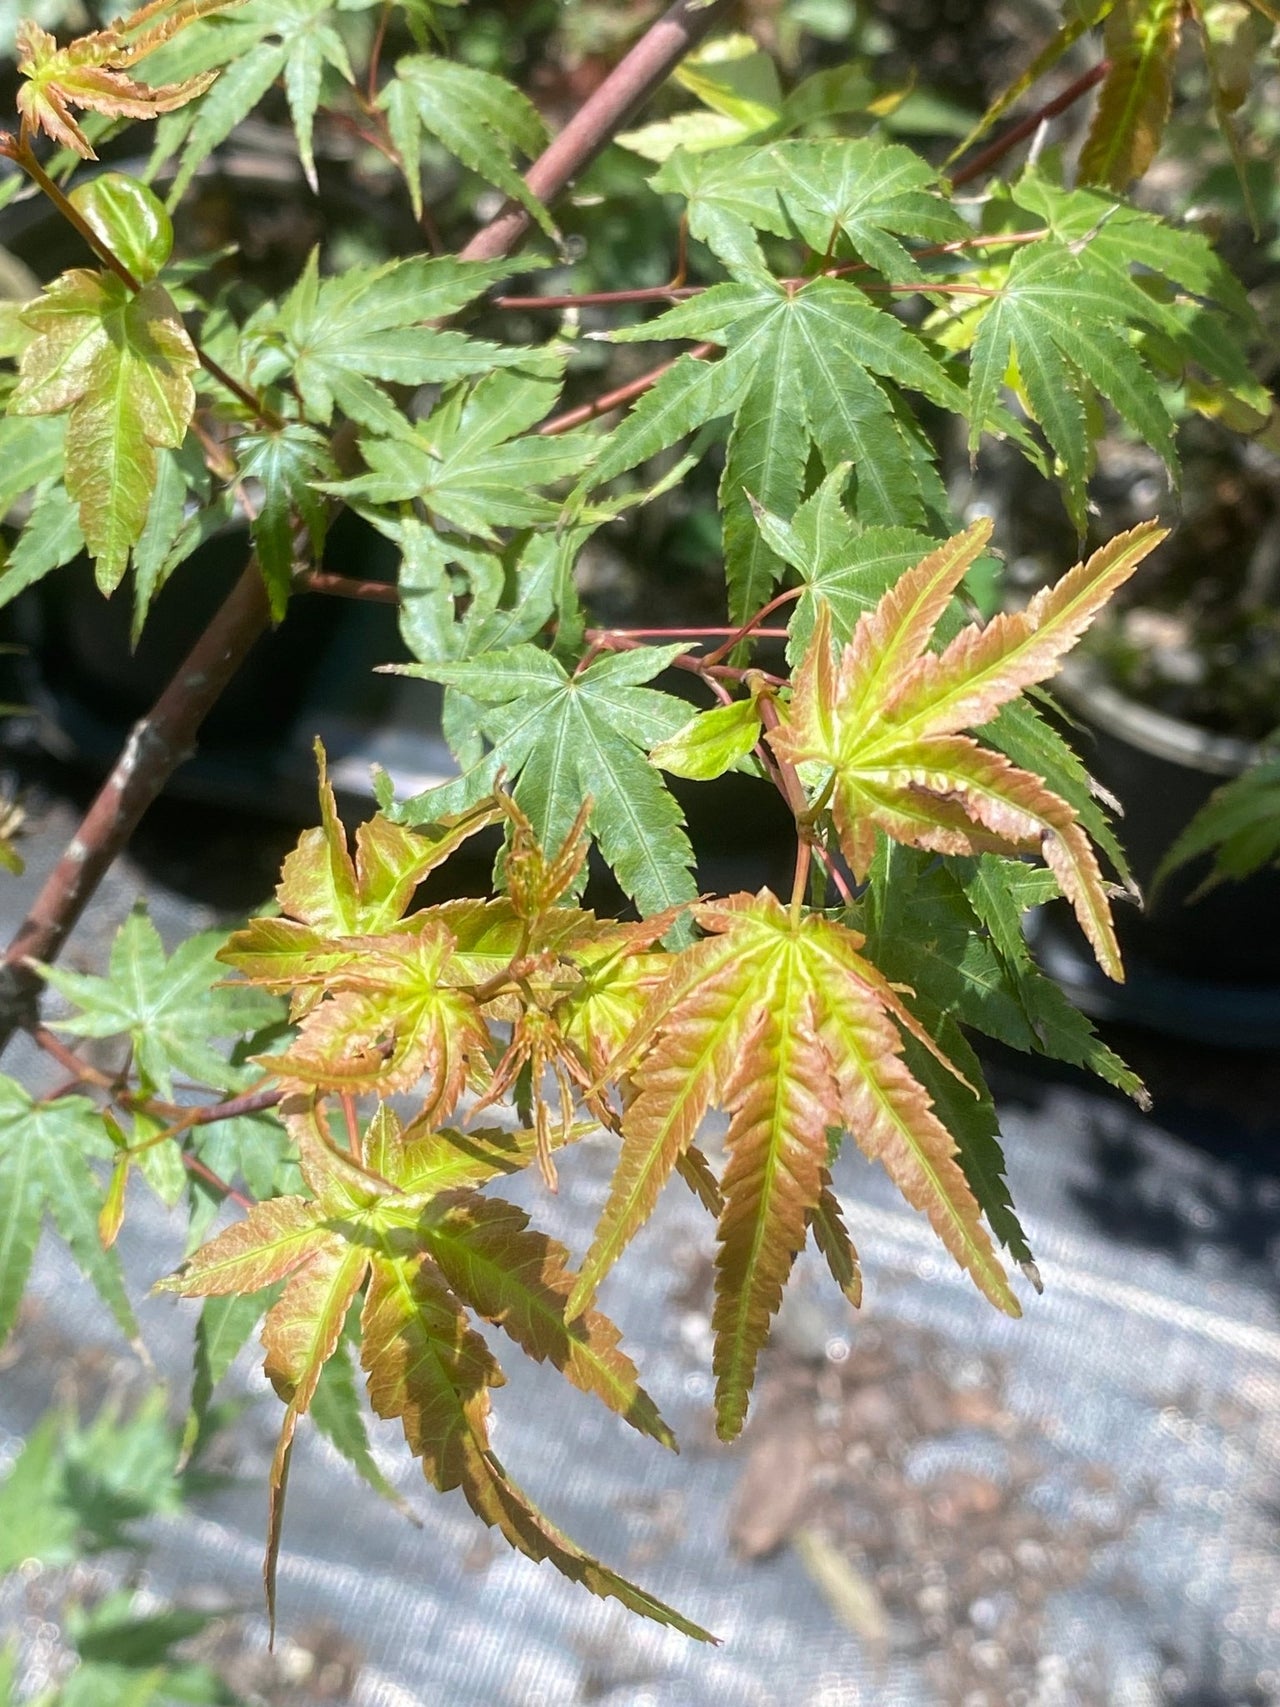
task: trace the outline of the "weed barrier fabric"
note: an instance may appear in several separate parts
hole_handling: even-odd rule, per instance
[[[277,1657],[267,1659],[260,1576],[267,1474],[279,1411],[246,1347],[226,1389],[250,1402],[216,1449],[231,1478],[177,1519],[149,1523],[144,1586],[154,1596],[227,1612],[208,1640],[234,1683],[270,1702],[350,1701],[361,1707],[554,1707],[581,1701],[627,1707],[924,1707],[1263,1704],[1280,1701],[1280,1151],[1237,1157],[1223,1119],[1158,1109],[1151,1118],[1084,1084],[1046,1083],[1004,1066],[997,1073],[1011,1183],[1045,1283],[1043,1298],[1020,1285],[1025,1317],[1012,1323],[989,1309],[879,1172],[847,1148],[835,1178],[866,1273],[866,1305],[855,1315],[818,1266],[803,1258],[758,1381],[751,1425],[735,1449],[716,1446],[710,1416],[710,1220],[676,1181],[603,1297],[682,1446],[680,1458],[664,1453],[550,1373],[511,1357],[495,1406],[495,1450],[561,1528],[723,1638],[715,1650],[642,1622],[493,1541],[457,1496],[434,1495],[389,1424],[370,1427],[377,1462],[424,1522],[420,1530],[371,1494],[313,1427],[304,1426],[295,1452],[280,1567]],[[103,1395],[147,1380],[59,1244],[44,1240],[27,1311],[0,1376],[0,1452],[7,1461],[55,1395],[74,1395],[88,1417]],[[196,1307],[143,1295],[182,1256],[178,1224],[135,1181],[121,1243],[145,1339],[181,1411]],[[525,1176],[511,1194],[581,1254],[612,1170],[613,1145],[598,1139],[564,1159],[558,1197]],[[73,965],[97,958],[144,879],[127,863],[114,874],[73,944]],[[146,883],[157,922],[170,938],[209,920],[151,877]],[[0,1625],[30,1637],[32,1575],[0,1589]],[[17,916],[44,845],[66,827],[53,807],[34,831],[29,874],[2,895]],[[51,1080],[45,1062],[21,1043],[4,1066],[29,1086]],[[124,1580],[131,1561],[109,1554],[100,1568]]]

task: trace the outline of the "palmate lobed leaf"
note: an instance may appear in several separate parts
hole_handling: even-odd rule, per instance
[[[80,1012],[50,1022],[53,1028],[84,1037],[128,1036],[138,1071],[150,1087],[171,1100],[175,1073],[222,1090],[241,1090],[258,1075],[232,1063],[212,1045],[215,1038],[234,1039],[280,1020],[281,1006],[264,992],[223,980],[219,962],[225,939],[220,932],[203,932],[184,941],[169,957],[144,907],[138,905],[118,931],[112,945],[107,977],[78,973],[60,967],[40,965],[41,976]]]
[[[431,1204],[418,1225],[424,1240],[451,1289],[476,1313],[500,1326],[532,1359],[551,1362],[574,1386],[599,1398],[640,1431],[675,1451],[675,1438],[640,1385],[635,1367],[619,1349],[620,1333],[608,1319],[592,1310],[568,1322],[565,1309],[574,1283],[568,1268],[568,1252],[557,1241],[530,1227],[527,1215],[515,1206],[463,1188],[441,1195]]]
[[[288,1469],[297,1426],[321,1391],[361,1288],[369,1281],[359,1330],[370,1401],[378,1415],[399,1418],[428,1479],[441,1491],[460,1486],[475,1511],[530,1557],[547,1560],[591,1590],[706,1640],[705,1632],[591,1558],[558,1532],[510,1481],[488,1446],[488,1392],[505,1380],[500,1367],[466,1317],[467,1308],[499,1325],[533,1358],[551,1362],[578,1388],[597,1397],[642,1432],[674,1448],[674,1440],[619,1345],[618,1329],[596,1312],[570,1319],[566,1306],[572,1283],[563,1246],[530,1227],[524,1211],[476,1193],[470,1184],[530,1164],[535,1150],[517,1134],[405,1134],[392,1110],[381,1104],[360,1140],[361,1158],[334,1142],[323,1107],[313,1098],[291,1098],[281,1104],[311,1196],[271,1199],[198,1250],[159,1288],[188,1296],[253,1299],[230,1339],[233,1352],[261,1301],[261,1288],[284,1285],[262,1323],[265,1371],[286,1407],[272,1466],[265,1576],[271,1617]],[[356,1468],[378,1480],[348,1394],[336,1418]]]
[[[441,1491],[458,1486],[478,1516],[534,1561],[549,1559],[559,1571],[597,1594],[616,1599],[632,1610],[701,1640],[712,1640],[704,1630],[587,1555],[549,1523],[508,1476],[488,1444],[488,1391],[502,1382],[501,1372],[430,1257],[396,1259],[376,1258],[362,1324],[362,1360],[368,1374],[370,1399],[378,1415],[401,1421],[407,1441],[431,1482]]]
[[[921,523],[937,497],[926,455],[917,454],[902,424],[899,388],[910,389],[952,409],[962,407],[962,393],[923,340],[846,280],[820,276],[799,286],[758,273],[702,294],[618,338],[700,337],[724,345],[724,356],[714,364],[684,356],[641,400],[607,442],[581,490],[598,486],[674,443],[686,433],[718,417],[733,414],[721,486],[730,618],[744,622],[769,598],[783,562],[753,516],[753,504],[789,516],[803,497],[810,455],[817,452],[828,470],[856,471],[855,510],[861,522],[872,525]]]
[[[407,823],[426,821],[490,796],[499,775],[506,774],[515,800],[545,845],[560,846],[587,798],[593,802],[589,828],[603,855],[643,914],[653,914],[694,899],[693,857],[679,807],[643,754],[684,725],[688,716],[687,703],[644,685],[685,648],[679,644],[607,654],[572,676],[556,658],[532,645],[523,644],[468,660],[399,666],[395,670],[458,688],[480,704],[479,726],[491,749],[459,779],[400,804],[395,811]]]
[[[989,524],[981,521],[928,555],[861,618],[837,663],[831,652],[829,617],[821,611],[809,652],[794,678],[794,694],[781,726],[769,735],[776,754],[789,763],[813,761],[829,767],[832,810],[846,855],[859,878],[870,870],[877,829],[907,844],[950,855],[1004,850],[1041,853],[1072,905],[1102,968],[1116,980],[1124,975],[1101,872],[1076,810],[1038,777],[960,731],[985,724],[1026,687],[1051,675],[1102,605],[1163,537],[1163,530],[1147,523],[1119,537],[1037,596],[1025,610],[964,628],[940,654],[925,649],[964,573],[989,536]]]
[[[636,1090],[623,1118],[623,1146],[613,1184],[570,1304],[581,1308],[643,1222],[711,1106],[730,1114],[718,1233],[715,1364],[719,1432],[728,1439],[741,1428],[758,1354],[796,1256],[816,1219],[843,1288],[856,1291],[856,1262],[837,1226],[829,1196],[830,1130],[848,1130],[869,1156],[880,1159],[911,1204],[924,1210],[944,1243],[993,1303],[1015,1315],[1019,1308],[981,1222],[979,1208],[927,1093],[904,1065],[902,1031],[928,1042],[892,987],[861,953],[861,935],[818,914],[795,916],[766,891],[694,908],[707,938],[680,953],[621,1054]]]
[[[210,87],[214,74],[201,73],[174,84],[150,87],[126,75],[126,69],[164,38],[165,26],[151,32],[149,37],[129,43],[124,28],[111,28],[83,36],[59,49],[54,36],[29,19],[20,21],[17,28],[17,70],[26,80],[18,90],[17,105],[25,127],[42,132],[85,159],[97,159],[94,149],[70,112],[73,107],[114,117],[153,118],[186,105]],[[174,19],[170,28],[177,29],[185,19]]]
[[[104,1248],[98,1233],[105,1190],[89,1164],[91,1159],[107,1159],[113,1150],[99,1113],[86,1097],[64,1096],[37,1102],[13,1079],[0,1075],[0,1343],[9,1335],[22,1297],[47,1212],[85,1275],[92,1282],[124,1332],[134,1338],[137,1329],[115,1252]]]

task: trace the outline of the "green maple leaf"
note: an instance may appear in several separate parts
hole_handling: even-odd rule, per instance
[[[995,403],[1012,361],[1016,361],[1019,381],[1031,409],[1062,466],[1069,510],[1080,534],[1084,532],[1090,440],[1086,420],[1086,395],[1090,386],[1108,399],[1129,426],[1157,451],[1170,469],[1177,467],[1170,418],[1156,383],[1116,323],[1116,295],[1082,257],[1054,238],[1046,238],[1018,252],[998,293],[979,321],[971,359],[971,449],[976,450],[983,430],[981,424]]]
[[[458,1185],[436,1195],[422,1191],[421,1138],[407,1141],[394,1114],[383,1104],[362,1136],[362,1161],[337,1148],[316,1105],[298,1098],[281,1106],[297,1147],[309,1195],[263,1202],[200,1250],[161,1287],[188,1296],[229,1296],[284,1282],[264,1321],[265,1370],[286,1407],[272,1468],[267,1560],[268,1600],[274,1617],[274,1584],[289,1460],[298,1423],[311,1407],[358,1292],[368,1285],[359,1332],[370,1401],[379,1416],[398,1419],[429,1480],[441,1491],[460,1486],[475,1512],[531,1558],[545,1559],[592,1590],[696,1636],[706,1633],[582,1552],[550,1525],[508,1477],[488,1446],[488,1393],[503,1382],[502,1371],[467,1317],[468,1309],[498,1325],[535,1359],[550,1361],[576,1386],[600,1399],[642,1432],[673,1445],[669,1433],[618,1344],[617,1329],[597,1312],[571,1319],[566,1306],[572,1283],[563,1246],[530,1228],[524,1212]],[[459,1139],[464,1168],[474,1180],[509,1169],[512,1151],[497,1149],[492,1161]],[[436,1149],[448,1146],[449,1134],[431,1134]]]
[[[1057,882],[1049,871],[989,854],[939,863],[926,853],[883,842],[872,867],[867,929],[869,953],[885,974],[916,992],[908,1002],[933,1036],[946,1017],[1019,1050],[1045,1055],[1085,1067],[1144,1104],[1146,1095],[1139,1079],[1096,1035],[1086,1017],[1073,1008],[1058,985],[1038,971],[1020,927],[1025,911],[1059,894]]]
[[[205,932],[185,940],[170,958],[141,903],[116,933],[105,978],[42,964],[39,969],[47,982],[80,1011],[71,1017],[50,1022],[52,1028],[83,1037],[128,1036],[137,1071],[149,1088],[172,1101],[174,1073],[221,1090],[239,1090],[259,1076],[248,1069],[234,1066],[210,1044],[213,1038],[238,1038],[280,1020],[281,1005],[265,993],[239,983],[227,983],[217,955],[227,940],[223,932]]]
[[[314,193],[318,191],[313,152],[313,123],[320,102],[326,68],[350,85],[355,81],[346,46],[333,21],[334,7],[326,0],[273,0],[270,8],[272,32],[280,37],[284,52],[283,76],[303,170]]]
[[[1240,880],[1268,865],[1280,865],[1280,756],[1265,756],[1227,784],[1216,789],[1175,840],[1163,858],[1153,880],[1153,892],[1178,868],[1211,852],[1214,856],[1212,868],[1193,893],[1197,896],[1227,880]]]
[[[1257,331],[1257,317],[1241,284],[1201,232],[1181,228],[1088,186],[1067,191],[1032,169],[1026,171],[1010,193],[1016,205],[1044,220],[1056,240],[1077,255],[1089,276],[1091,303],[1109,297],[1112,321],[1121,313],[1176,377],[1192,364],[1220,380],[1251,405],[1265,413],[1272,407],[1270,395],[1249,370],[1241,336]]]
[[[124,575],[130,551],[142,533],[157,476],[155,448],[181,446],[196,403],[191,377],[199,359],[169,294],[154,280],[135,293],[115,276],[77,268],[56,280],[22,315],[34,335],[21,356],[19,382],[7,405],[13,415],[68,414],[65,448],[65,489],[78,505],[81,530],[95,560],[99,586],[109,594]]]
[[[691,900],[696,892],[690,873],[693,859],[678,806],[644,756],[649,747],[675,734],[689,719],[686,703],[645,686],[683,648],[646,648],[605,656],[573,676],[552,656],[528,644],[469,660],[396,666],[397,672],[439,682],[460,690],[480,706],[479,727],[491,750],[461,778],[399,805],[396,815],[409,823],[428,821],[489,795],[502,773],[514,784],[513,796],[545,846],[562,845],[585,799],[593,801],[589,829],[625,891],[647,915]]]
[[[964,410],[963,394],[921,338],[847,281],[823,276],[800,285],[779,282],[762,273],[719,286],[618,338],[694,337],[720,343],[726,353],[716,362],[682,357],[641,400],[606,443],[587,478],[593,488],[632,468],[711,420],[733,415],[721,487],[730,619],[744,622],[768,599],[783,564],[756,523],[751,501],[788,517],[803,499],[810,457],[815,448],[829,471],[851,464],[855,472],[855,510],[863,524],[916,524],[945,503],[926,457],[903,429],[898,387],[914,390],[947,408]]]
[[[1205,371],[1251,407],[1270,408],[1248,368],[1242,339],[1257,322],[1240,284],[1198,233],[1183,231],[1088,187],[1067,193],[1030,170],[1011,191],[1012,203],[1045,219],[1049,234],[1019,250],[1005,269],[989,267],[983,277],[995,286],[994,297],[967,317],[973,340],[970,387],[971,449],[977,449],[985,418],[1004,384],[1013,383],[1041,427],[1061,466],[1070,514],[1084,532],[1085,482],[1091,466],[1090,404],[1095,395],[1107,400],[1130,429],[1159,453],[1172,473],[1178,471],[1169,410],[1152,369],[1182,380],[1189,367]]]
[[[320,279],[315,250],[298,280],[281,305],[260,310],[245,328],[250,347],[258,346],[252,371],[256,384],[272,383],[286,374],[293,382],[311,421],[327,425],[336,405],[355,421],[375,431],[403,434],[408,430],[401,412],[376,382],[411,386],[446,383],[504,366],[529,364],[531,352],[471,338],[431,323],[456,312],[516,267],[515,261],[463,262],[449,258],[416,257],[375,267],[354,267],[333,278]]]
[[[433,55],[403,56],[379,100],[398,151],[416,216],[422,216],[421,152],[423,135],[434,137],[453,157],[527,209],[544,231],[553,236],[556,228],[542,203],[530,192],[512,160],[517,149],[532,160],[546,145],[547,135],[543,121],[525,95],[504,80],[492,74]]]
[[[788,625],[788,661],[795,667],[808,648],[820,603],[828,606],[832,633],[839,640],[848,639],[857,621],[931,545],[928,536],[915,529],[899,527],[864,527],[851,518],[841,498],[851,472],[848,464],[838,464],[788,521],[757,503],[753,505],[757,526],[778,557],[801,576],[805,590]]]
[[[1165,535],[1150,523],[1118,537],[1034,598],[1026,610],[962,629],[941,654],[925,650],[962,577],[990,535],[990,524],[981,521],[940,547],[900,579],[871,613],[861,618],[837,665],[832,656],[829,619],[822,609],[809,651],[794,679],[794,695],[783,725],[769,736],[777,755],[790,763],[820,765],[843,849],[858,878],[871,868],[877,829],[901,842],[948,855],[1004,850],[1041,853],[1075,912],[1104,972],[1119,980],[1124,974],[1099,865],[1075,809],[1036,774],[1019,768],[963,731],[982,726],[1026,688],[1050,676],[1110,595]]]
[[[729,1112],[713,1325],[719,1433],[729,1439],[741,1429],[758,1354],[794,1261],[817,1211],[833,1249],[841,1251],[829,1204],[830,1129],[848,1130],[871,1158],[880,1160],[912,1205],[925,1211],[942,1241],[994,1304],[1019,1314],[946,1130],[902,1060],[902,1031],[928,1042],[889,982],[861,954],[861,935],[816,913],[797,918],[767,892],[695,907],[695,919],[711,935],[681,953],[619,1058],[630,1063],[634,1094],[623,1118],[623,1146],[611,1192],[574,1292],[573,1305],[582,1304],[651,1211],[657,1195],[712,1105]]]
[[[318,430],[291,422],[278,428],[242,434],[235,444],[241,476],[261,484],[261,501],[250,525],[259,565],[271,602],[273,618],[280,621],[287,607],[295,559],[293,535],[296,518],[306,525],[314,558],[318,558],[324,534],[325,507],[314,483],[337,473],[326,442]]]
[[[18,1309],[46,1212],[125,1333],[134,1338],[137,1330],[114,1252],[102,1248],[97,1221],[105,1193],[89,1164],[90,1158],[108,1159],[114,1151],[96,1107],[84,1097],[66,1096],[38,1103],[12,1079],[0,1076],[0,1341],[7,1337]]]
[[[223,16],[207,19],[187,30],[178,42],[160,52],[155,62],[164,68],[189,64],[219,68],[216,85],[199,105],[166,122],[151,163],[151,171],[180,148],[180,164],[169,197],[171,207],[178,203],[200,166],[250,112],[277,81],[283,81],[303,168],[313,192],[317,188],[313,152],[314,117],[323,99],[354,79],[346,46],[329,0],[252,0]]]
[[[937,193],[937,171],[909,148],[874,138],[779,142],[762,147],[728,148],[705,154],[677,151],[652,181],[656,190],[681,194],[687,199],[689,227],[731,270],[766,270],[757,232],[793,240],[797,233],[815,254],[850,252],[891,280],[919,278],[919,268],[899,239],[945,241],[966,234],[963,221],[947,199]]]
[[[454,527],[491,543],[498,540],[497,528],[548,527],[557,521],[561,508],[539,489],[578,471],[596,440],[589,434],[530,435],[527,430],[550,412],[558,395],[563,353],[515,351],[521,362],[520,370],[491,372],[473,387],[453,391],[432,414],[408,431],[400,418],[396,437],[362,439],[361,449],[370,472],[324,488],[343,497],[381,506],[415,500]]]

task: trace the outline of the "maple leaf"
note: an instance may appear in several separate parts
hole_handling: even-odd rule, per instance
[[[730,1113],[716,1264],[715,1351],[718,1432],[729,1439],[741,1428],[758,1353],[811,1223],[835,1261],[842,1287],[856,1290],[856,1266],[829,1195],[830,1130],[848,1130],[869,1156],[880,1160],[913,1206],[923,1209],[946,1246],[989,1298],[1012,1315],[1019,1313],[948,1134],[924,1089],[902,1062],[903,1032],[929,1043],[892,986],[861,953],[862,935],[819,914],[797,917],[766,891],[693,908],[708,938],[681,952],[622,1051],[635,1091],[622,1121],[623,1145],[614,1181],[570,1304],[581,1307],[652,1209],[655,1199],[712,1105]]]
[[[689,872],[694,860],[678,805],[644,757],[645,750],[676,733],[688,721],[688,704],[644,685],[684,649],[681,645],[639,648],[600,657],[572,676],[555,657],[526,643],[466,660],[395,666],[396,673],[418,676],[460,689],[480,706],[479,727],[492,749],[458,779],[396,806],[396,816],[408,823],[429,820],[489,795],[501,773],[514,783],[513,797],[545,845],[561,846],[585,799],[593,801],[589,828],[622,887],[646,915],[692,900],[696,890]]]
[[[487,72],[434,55],[422,54],[401,57],[379,100],[399,155],[416,216],[422,215],[421,151],[423,134],[432,136],[453,156],[527,210],[547,234],[555,236],[555,227],[544,205],[531,193],[511,159],[517,148],[532,160],[546,146],[547,134],[543,120],[529,100],[508,82]]]
[[[557,1531],[507,1477],[488,1443],[488,1393],[504,1381],[500,1367],[466,1316],[468,1309],[499,1326],[534,1359],[553,1363],[576,1387],[597,1397],[640,1431],[670,1446],[674,1441],[620,1346],[617,1328],[599,1313],[570,1316],[566,1304],[573,1284],[563,1246],[530,1227],[523,1210],[476,1193],[474,1183],[532,1159],[532,1149],[496,1138],[458,1139],[454,1169],[423,1167],[424,1154],[448,1152],[451,1134],[405,1135],[392,1111],[382,1104],[361,1136],[360,1157],[336,1145],[319,1104],[297,1096],[280,1109],[296,1146],[309,1195],[263,1202],[199,1250],[159,1288],[188,1296],[233,1296],[284,1282],[263,1323],[264,1369],[286,1407],[272,1466],[265,1576],[271,1617],[288,1467],[298,1423],[314,1404],[330,1360],[340,1353],[348,1312],[367,1281],[359,1336],[370,1401],[379,1416],[399,1418],[428,1479],[441,1491],[460,1486],[476,1513],[533,1559],[546,1559],[590,1589],[705,1640],[699,1628],[594,1560]]]
[[[779,142],[765,146],[720,149],[708,154],[675,153],[651,182],[661,192],[675,192],[687,198],[689,227],[732,271],[767,271],[756,233],[762,230],[780,238],[801,237],[815,254],[834,253],[839,243],[888,278],[918,278],[920,270],[899,238],[945,241],[964,234],[964,226],[952,204],[937,193],[937,174],[920,156],[902,145],[871,138]]]
[[[59,49],[52,34],[25,18],[17,26],[17,70],[26,80],[17,93],[17,104],[25,131],[42,131],[83,158],[97,159],[91,144],[71,114],[71,108],[98,112],[111,117],[152,118],[185,105],[208,89],[216,74],[203,72],[178,83],[151,88],[126,75],[126,71],[204,7],[186,7],[183,12],[131,41],[127,36],[133,21],[84,36]]]
[[[976,449],[987,417],[1014,358],[1021,387],[1031,410],[1062,465],[1068,508],[1079,533],[1084,533],[1089,447],[1084,394],[1089,385],[1110,401],[1127,424],[1174,469],[1177,463],[1169,414],[1153,378],[1116,323],[1116,297],[1083,256],[1049,236],[1017,252],[998,293],[980,317],[970,363],[971,448]]]
[[[283,864],[277,896],[285,918],[260,918],[228,937],[218,959],[242,972],[247,982],[293,995],[292,1011],[295,1019],[313,1005],[325,980],[331,972],[351,961],[357,951],[348,939],[389,933],[401,920],[419,883],[468,839],[501,815],[497,804],[488,800],[453,818],[438,818],[420,829],[407,829],[379,813],[356,828],[353,857],[328,776],[326,751],[318,740],[315,749],[319,773],[320,825],[305,830]]]
[[[694,337],[722,344],[725,354],[714,363],[684,355],[644,396],[606,443],[581,490],[602,485],[712,420],[733,415],[720,494],[724,517],[730,620],[743,622],[766,601],[781,571],[781,561],[755,523],[751,500],[788,516],[803,498],[810,455],[816,450],[829,470],[845,464],[856,469],[856,512],[864,524],[921,523],[939,497],[927,455],[904,430],[898,388],[910,389],[954,410],[963,394],[922,339],[848,281],[823,276],[798,285],[757,273],[719,286],[614,339]]]
[[[250,527],[258,562],[271,602],[273,618],[281,621],[287,608],[295,562],[294,530],[296,520],[305,524],[312,553],[318,559],[322,546],[326,522],[325,507],[313,485],[317,480],[337,473],[325,439],[316,429],[291,422],[276,428],[242,434],[235,443],[241,477],[259,481],[262,497]]]
[[[402,414],[375,382],[404,385],[445,384],[507,366],[527,366],[532,353],[524,348],[499,346],[431,323],[455,313],[516,268],[516,261],[462,262],[449,257],[415,257],[372,267],[353,267],[332,278],[320,279],[318,252],[313,250],[296,284],[280,304],[266,306],[252,317],[244,332],[253,353],[252,377],[259,386],[290,377],[311,421],[327,425],[336,406],[369,429],[400,437],[408,431]]]
[[[259,1075],[233,1065],[211,1045],[214,1038],[236,1038],[280,1021],[280,1003],[242,983],[226,983],[218,959],[227,937],[221,932],[200,933],[181,943],[170,958],[166,956],[158,933],[141,902],[115,934],[106,978],[40,964],[42,978],[81,1011],[71,1017],[50,1021],[51,1028],[82,1037],[128,1036],[137,1070],[147,1087],[172,1101],[174,1072],[219,1090],[239,1090]]]
[[[557,522],[561,508],[539,489],[561,478],[578,472],[597,441],[590,434],[534,435],[527,431],[551,411],[559,394],[563,352],[523,351],[520,369],[491,371],[473,387],[453,389],[427,418],[408,429],[397,415],[393,436],[363,439],[360,446],[369,471],[348,480],[327,484],[324,489],[343,497],[381,506],[415,500],[454,527],[488,542],[498,541],[497,528],[547,526]]]
[[[23,311],[23,321],[35,334],[21,355],[19,382],[7,405],[14,416],[68,414],[65,444],[65,491],[77,502],[84,539],[95,559],[99,586],[109,594],[123,577],[130,550],[142,533],[156,480],[156,448],[181,446],[196,403],[191,377],[199,360],[174,303],[162,286],[151,280],[135,293],[116,276],[77,268],[61,276]]]
[[[953,855],[998,850],[1041,853],[1070,901],[1102,968],[1115,980],[1124,977],[1106,892],[1092,847],[1074,808],[1037,777],[961,731],[983,725],[1025,688],[1050,676],[1102,606],[1165,534],[1150,523],[1119,536],[1033,599],[1023,612],[998,615],[987,626],[967,625],[940,654],[925,649],[964,574],[990,535],[990,524],[982,520],[929,554],[861,618],[837,665],[832,655],[829,619],[823,606],[784,721],[769,737],[777,755],[789,763],[821,763],[842,846],[856,876],[864,879],[871,866],[877,829],[907,844]]]
[[[1158,150],[1172,101],[1174,68],[1180,42],[1183,7],[1180,0],[1117,0],[1106,21],[1104,47],[1108,68],[1078,164],[1080,182],[1105,184],[1120,194],[1148,169]]]
[[[1237,777],[1216,789],[1178,836],[1163,857],[1152,881],[1153,894],[1175,870],[1212,852],[1215,858],[1211,869],[1191,894],[1194,899],[1226,880],[1240,880],[1267,865],[1280,865],[1280,755],[1268,753]]]
[[[115,1254],[102,1248],[97,1220],[105,1195],[89,1164],[89,1158],[110,1158],[113,1148],[98,1112],[89,1099],[70,1095],[39,1103],[12,1079],[0,1075],[0,1342],[8,1336],[21,1300],[46,1212],[126,1334],[133,1338],[138,1333]]]

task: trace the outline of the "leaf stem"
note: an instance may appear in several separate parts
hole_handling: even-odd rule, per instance
[[[757,625],[766,617],[784,605],[801,597],[806,589],[802,587],[784,590],[765,604],[743,625],[730,633],[729,638],[701,661],[706,666],[714,666],[733,651],[736,645],[758,631]]]
[[[38,1047],[61,1065],[72,1077],[72,1083],[93,1085],[98,1088],[114,1093],[118,1090],[118,1079],[85,1062],[45,1026],[38,1025],[31,1028],[31,1037]]]
[[[796,860],[790,909],[793,925],[798,925],[802,915],[808,884],[812,855],[812,845],[808,837],[802,834],[798,839]]]
[[[538,436],[555,436],[574,429],[634,400],[648,391],[685,356],[699,361],[720,356],[719,346],[711,343],[699,343],[677,357],[664,362],[634,379],[599,396],[592,401],[551,417],[536,429]]]
[[[253,1199],[230,1185],[200,1159],[184,1151],[183,1156],[183,1164],[189,1172],[202,1179],[214,1189],[246,1211],[252,1209],[255,1205]]]

